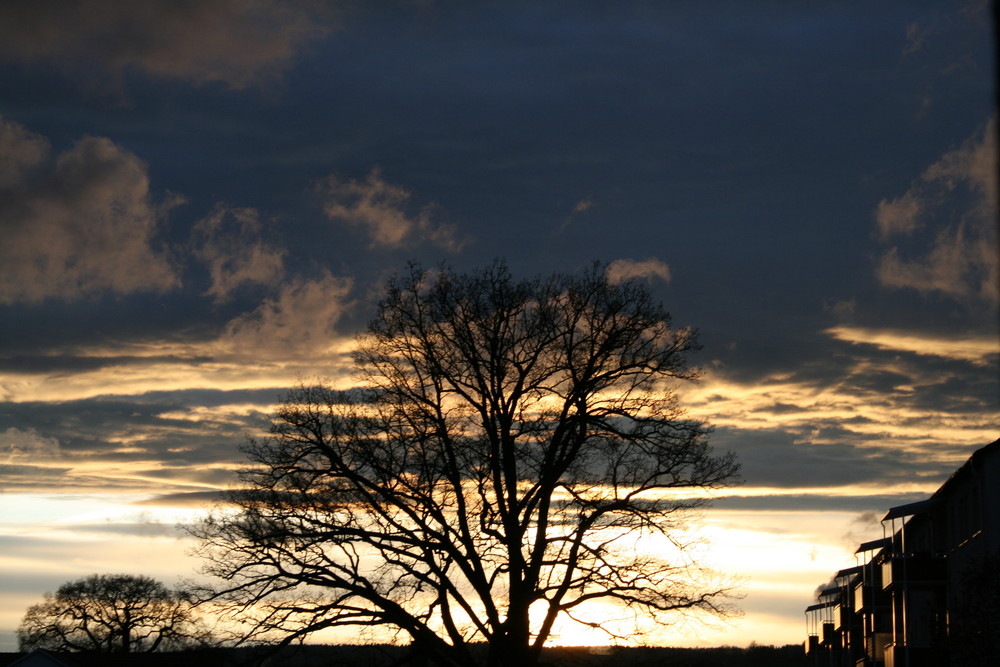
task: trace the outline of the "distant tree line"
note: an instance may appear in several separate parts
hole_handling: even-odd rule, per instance
[[[207,645],[212,642],[211,633],[193,609],[194,603],[190,596],[146,576],[96,574],[62,584],[54,593],[46,593],[43,602],[29,607],[17,631],[20,651],[42,648],[58,651],[116,653],[134,653],[177,650]]]

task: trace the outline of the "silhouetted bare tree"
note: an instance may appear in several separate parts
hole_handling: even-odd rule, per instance
[[[149,577],[128,575],[91,575],[84,578],[62,584],[55,594],[47,593],[43,602],[29,607],[17,632],[21,651],[43,648],[60,651],[80,651],[121,653],[172,650],[206,644],[210,633],[192,612],[192,603],[186,595],[171,590]]]
[[[713,578],[706,589],[697,564],[684,557],[684,511],[704,505],[704,490],[735,483],[739,469],[731,455],[713,456],[707,444],[705,425],[684,416],[671,383],[696,377],[685,357],[698,346],[693,331],[671,329],[669,316],[640,281],[610,282],[599,264],[578,275],[517,281],[501,262],[471,275],[411,267],[408,274],[392,280],[366,333],[358,339],[354,357],[363,388],[341,393],[324,386],[301,386],[291,392],[273,420],[271,437],[247,446],[253,466],[241,475],[246,487],[231,494],[240,511],[219,510],[195,528],[209,572],[226,580],[214,598],[244,617],[255,611],[253,636],[281,630],[288,641],[333,626],[388,626],[409,635],[415,648],[440,665],[472,665],[478,661],[473,645],[487,643],[486,661],[492,665],[533,665],[560,615],[596,627],[604,625],[583,612],[588,603],[608,601],[654,620],[668,621],[674,613],[697,610],[719,615],[726,612],[729,587]],[[634,549],[638,535],[658,535],[674,552],[649,556]]]

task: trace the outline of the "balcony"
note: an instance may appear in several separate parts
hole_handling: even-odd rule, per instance
[[[881,566],[882,580],[884,589],[923,583],[943,583],[947,577],[946,562],[944,557],[924,555],[898,555],[891,557],[883,562]]]
[[[916,648],[894,645],[886,646],[884,657],[884,667],[938,667],[948,663],[948,655],[946,649],[939,647]]]
[[[869,660],[873,662],[882,662],[885,658],[886,647],[892,643],[892,632],[876,632],[865,637],[865,652]]]

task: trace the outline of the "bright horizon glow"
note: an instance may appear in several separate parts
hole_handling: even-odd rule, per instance
[[[744,582],[741,587],[747,598],[733,602],[747,610],[745,616],[723,619],[677,617],[677,624],[657,629],[641,618],[638,624],[648,630],[644,643],[678,647],[745,646],[751,642],[781,645],[800,642],[801,624],[782,615],[765,612],[768,607],[797,608],[809,605],[814,591],[833,571],[852,565],[855,544],[844,539],[858,520],[857,513],[843,512],[734,511],[710,508],[693,528],[691,537],[708,539],[708,545],[693,552],[699,564]],[[0,572],[18,572],[20,580],[44,582],[44,590],[53,591],[62,583],[92,573],[146,574],[173,586],[180,578],[202,578],[196,573],[201,561],[187,554],[196,543],[176,527],[204,515],[205,508],[148,505],[150,494],[82,494],[74,495],[0,494],[0,540],[14,535],[35,545],[30,552],[0,553]],[[14,650],[13,632],[27,606],[41,600],[41,594],[23,590],[23,586],[4,586],[0,617],[0,650]],[[605,646],[610,641],[605,633],[561,619],[549,646]],[[357,629],[335,629],[310,637],[312,643],[357,641]],[[582,607],[583,618],[606,621],[602,604]],[[663,552],[655,539],[639,540],[637,548],[658,554]],[[627,611],[618,610],[623,629],[633,623]],[[49,558],[37,560],[38,549],[44,549]],[[868,533],[861,540],[882,536]],[[387,642],[391,637],[374,633]]]

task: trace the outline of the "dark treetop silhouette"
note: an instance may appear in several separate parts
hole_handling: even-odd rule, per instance
[[[287,642],[330,626],[383,626],[410,635],[414,648],[441,665],[475,664],[474,644],[487,643],[486,660],[491,665],[534,665],[560,614],[598,628],[582,611],[587,603],[604,600],[658,621],[689,610],[725,614],[730,588],[684,557],[683,511],[703,505],[705,499],[674,491],[715,488],[736,482],[738,467],[731,455],[713,456],[707,446],[705,424],[683,417],[670,383],[696,377],[685,358],[697,345],[693,331],[671,329],[669,316],[640,281],[610,282],[599,264],[579,274],[518,281],[498,262],[480,272],[426,271],[412,265],[407,275],[392,279],[366,334],[359,337],[354,355],[362,389],[340,393],[324,386],[300,386],[290,393],[272,422],[271,437],[247,445],[253,466],[241,475],[246,487],[230,494],[239,511],[218,511],[195,528],[209,572],[225,580],[213,599],[244,619],[253,614],[252,638],[280,631]],[[676,558],[644,556],[632,548],[637,533],[660,534],[676,547]]]
[[[29,607],[18,630],[19,647],[21,651],[43,648],[61,651],[79,651],[115,653],[166,651],[205,645],[209,642],[209,631],[193,613],[191,601],[187,595],[169,589],[159,582],[143,575],[94,575],[62,584],[55,594],[47,593],[43,602]]]

